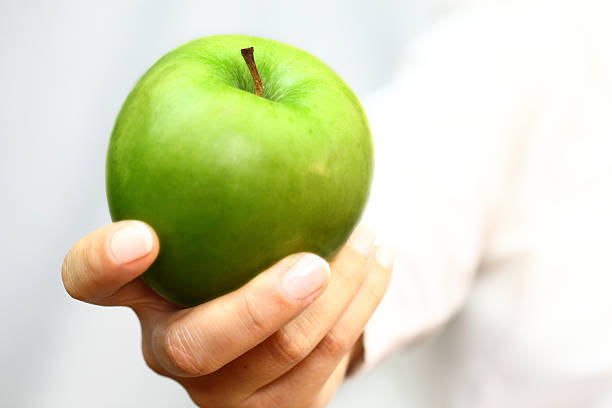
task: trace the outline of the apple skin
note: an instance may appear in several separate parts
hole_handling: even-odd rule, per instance
[[[156,231],[160,240],[160,256],[142,277],[152,288],[166,299],[185,307],[197,305],[237,288],[285,256],[299,252],[312,252],[330,260],[348,237],[360,218],[368,198],[373,171],[373,143],[366,115],[354,93],[334,71],[309,53],[277,41],[241,35],[224,35],[200,38],[180,46],[157,61],[142,77],[128,96],[116,120],[108,150],[106,172],[107,196],[112,220],[136,219],[148,222]],[[255,96],[253,80],[239,50],[252,46],[264,89],[264,97]]]

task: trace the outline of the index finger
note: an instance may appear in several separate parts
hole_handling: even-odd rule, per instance
[[[165,370],[174,375],[182,377],[195,377],[211,373],[260,343],[300,313],[324,291],[330,279],[330,268],[325,260],[311,253],[302,253],[289,256],[260,274],[238,290],[193,308],[179,311],[169,315],[154,328],[150,328],[153,353]]]

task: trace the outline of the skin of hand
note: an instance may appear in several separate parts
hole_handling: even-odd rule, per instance
[[[356,357],[362,331],[386,291],[390,278],[394,252],[387,247],[374,247],[374,234],[366,228],[359,226],[330,264],[314,254],[301,253],[288,256],[258,275],[242,287],[226,295],[189,309],[182,309],[163,299],[138,278],[154,261],[159,251],[159,241],[153,229],[140,221],[122,221],[100,228],[77,242],[66,256],[62,268],[62,278],[67,292],[77,300],[104,306],[127,306],[133,309],[141,322],[143,355],[148,366],[158,374],[172,378],[182,385],[196,404],[203,407],[222,407],[313,408],[326,406],[345,377],[348,366]]]

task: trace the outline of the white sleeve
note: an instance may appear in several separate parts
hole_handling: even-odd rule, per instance
[[[371,125],[376,151],[375,175],[370,200],[362,221],[377,233],[378,241],[395,247],[397,255],[391,283],[387,293],[364,332],[365,368],[370,367],[399,346],[408,344],[440,327],[460,308],[469,290],[485,245],[488,231],[494,226],[497,207],[520,171],[521,155],[526,141],[522,131],[532,120],[533,104],[537,103],[538,95],[525,99],[525,86],[539,78],[527,78],[500,54],[512,47],[516,30],[507,29],[508,38],[486,37],[486,27],[480,27],[468,17],[444,19],[416,44],[408,54],[401,70],[389,86],[364,103]]]

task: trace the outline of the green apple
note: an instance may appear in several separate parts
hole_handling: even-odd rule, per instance
[[[368,197],[373,170],[373,145],[366,115],[354,93],[332,69],[311,54],[280,42],[250,36],[224,35],[197,39],[178,47],[161,58],[143,75],[127,98],[116,120],[108,150],[106,175],[108,203],[113,220],[138,219],[149,223],[158,233],[161,248],[158,259],[142,277],[162,297],[182,306],[196,305],[237,288],[288,254],[308,251],[330,259],[346,240],[360,218]],[[254,47],[254,55],[263,88],[263,96],[254,94],[254,77],[240,51],[246,47]]]

